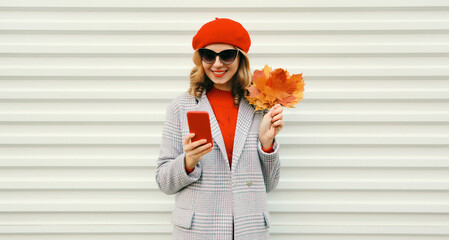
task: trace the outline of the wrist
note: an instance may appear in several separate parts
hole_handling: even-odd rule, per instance
[[[191,169],[192,171],[195,167],[195,164],[191,164],[191,161],[188,161],[191,159],[188,159],[187,155],[185,158],[185,168],[187,169]]]
[[[270,153],[274,152],[273,146],[274,148],[274,143],[269,147],[271,148],[264,148],[262,145],[262,151],[264,151],[266,153]]]
[[[189,174],[193,172],[194,171],[194,167],[193,169],[188,169],[190,168],[185,167],[186,172]]]
[[[268,149],[273,146],[274,142],[274,139],[268,140],[264,140],[260,139],[261,144],[263,148]]]

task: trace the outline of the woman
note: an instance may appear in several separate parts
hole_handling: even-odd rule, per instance
[[[193,39],[192,45],[194,50],[193,60],[196,65],[191,72],[189,90],[172,101],[168,107],[163,131],[160,154],[157,165],[156,180],[159,187],[165,194],[176,194],[175,203],[172,219],[174,224],[173,239],[218,240],[268,239],[269,218],[266,193],[276,188],[280,176],[279,145],[275,137],[283,127],[283,108],[277,104],[267,113],[255,110],[244,97],[246,87],[250,86],[251,76],[247,54],[251,43],[249,34],[241,24],[229,19],[217,18],[202,26]],[[190,134],[185,113],[192,110],[209,112],[213,141],[213,147],[201,140],[192,142],[194,134]]]

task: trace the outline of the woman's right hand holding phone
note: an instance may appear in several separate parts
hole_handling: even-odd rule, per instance
[[[191,169],[193,170],[197,164],[197,163],[201,161],[203,156],[208,153],[212,151],[212,145],[213,144],[209,143],[206,144],[207,140],[203,139],[193,142],[191,141],[192,139],[195,135],[195,133],[190,133],[185,137],[184,144],[184,150],[186,154],[185,159],[185,164],[186,168]]]

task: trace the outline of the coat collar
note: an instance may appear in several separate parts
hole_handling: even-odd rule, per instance
[[[243,150],[244,144],[249,133],[250,126],[251,126],[254,115],[254,108],[251,107],[246,100],[247,99],[242,98],[239,105],[235,136],[234,137],[232,169],[234,169],[236,165]],[[223,157],[226,161],[229,167],[229,161],[227,155],[226,149],[222,135],[219,125],[209,101],[206,95],[206,90],[204,90],[200,98],[197,98],[198,101],[197,108],[200,111],[207,111],[209,114],[211,125],[211,129],[213,138],[221,152]]]

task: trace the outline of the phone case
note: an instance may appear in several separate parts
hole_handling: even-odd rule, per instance
[[[211,143],[213,145],[209,116],[208,112],[204,111],[190,111],[188,112],[187,113],[187,117],[189,128],[189,132],[191,133],[195,133],[195,137],[192,140],[192,142],[197,141],[202,139],[206,139],[207,143]]]

